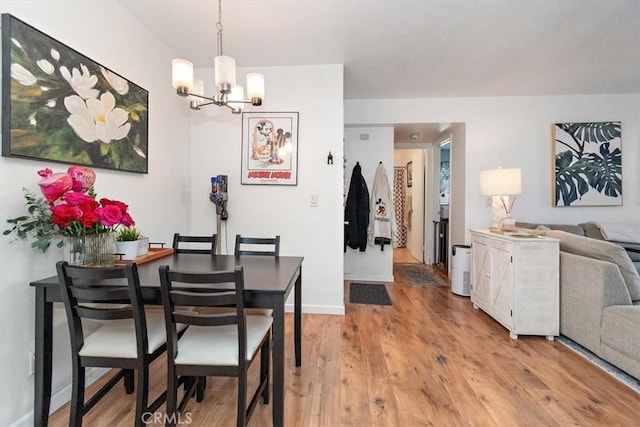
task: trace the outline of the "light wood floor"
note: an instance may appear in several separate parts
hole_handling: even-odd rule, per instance
[[[303,314],[303,367],[295,368],[293,359],[292,316],[287,314],[286,406],[286,426],[550,426],[637,426],[640,419],[640,396],[556,342],[550,342],[542,337],[522,337],[511,341],[506,330],[482,312],[474,310],[468,298],[456,296],[446,287],[411,286],[396,275],[396,282],[386,285],[393,301],[393,306],[350,304],[348,300],[348,283],[345,283],[345,316]],[[235,426],[235,381],[227,379],[209,379],[204,403],[191,402],[187,409],[193,426]],[[125,395],[122,387],[117,387],[85,417],[85,426],[132,426],[134,395]],[[249,423],[254,427],[271,425],[271,406],[259,404]],[[159,359],[152,369],[154,397],[165,385],[163,359]],[[64,407],[51,416],[50,426],[65,426],[68,422],[68,407]]]

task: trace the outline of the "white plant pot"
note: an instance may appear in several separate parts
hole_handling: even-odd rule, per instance
[[[140,241],[137,240],[133,241],[116,241],[116,254],[122,254],[121,259],[126,260],[132,260],[137,258],[139,249]]]
[[[147,237],[141,237],[139,240],[138,256],[144,256],[148,254],[149,250],[149,238]]]

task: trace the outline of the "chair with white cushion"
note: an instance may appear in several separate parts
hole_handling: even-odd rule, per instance
[[[159,268],[162,298],[167,332],[167,387],[166,422],[176,421],[196,389],[198,394],[203,393],[204,381],[190,382],[190,387],[180,402],[176,401],[180,378],[216,376],[238,377],[237,413],[237,426],[245,426],[261,396],[264,403],[268,403],[269,389],[269,366],[271,347],[272,317],[246,315],[244,307],[244,278],[242,266],[237,266],[234,271],[214,272],[184,272],[171,270],[166,265]],[[247,372],[260,351],[260,381],[247,407]],[[231,311],[208,313],[176,310],[176,306],[219,307],[234,307]],[[190,325],[184,335],[179,338],[176,327],[180,323]]]
[[[57,271],[60,289],[68,322],[71,346],[72,374],[72,393],[69,426],[81,426],[83,416],[123,378],[126,392],[130,395],[134,390],[134,370],[137,371],[135,426],[144,426],[143,417],[144,412],[154,412],[165,400],[164,393],[149,406],[149,364],[166,350],[166,333],[163,315],[160,311],[145,313],[136,264],[132,263],[117,267],[101,268],[88,268],[71,266],[66,262],[57,262]],[[120,368],[116,375],[85,403],[85,371],[87,367]],[[87,331],[83,330],[83,318],[101,321],[104,325],[86,337]],[[182,330],[186,327],[182,325],[178,328]]]

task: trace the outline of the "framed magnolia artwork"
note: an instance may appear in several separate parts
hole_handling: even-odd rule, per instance
[[[148,91],[9,14],[2,14],[2,156],[64,163],[142,173],[148,173]]]
[[[298,141],[298,112],[242,112],[242,149],[241,172],[241,184],[272,185],[297,185]]]
[[[622,205],[622,167],[621,122],[556,123],[553,127],[553,147],[555,167],[554,172],[553,201],[554,206],[617,206]]]

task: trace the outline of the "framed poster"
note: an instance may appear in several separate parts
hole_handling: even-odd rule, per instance
[[[148,173],[148,92],[130,81],[14,17],[8,14],[2,14],[2,156],[73,164],[141,173]]]
[[[555,165],[554,169],[553,206],[622,206],[622,162],[621,139],[621,122],[617,122],[557,123],[553,125],[553,149]]]
[[[412,162],[408,162],[406,166],[407,174],[407,187],[412,187]]]
[[[298,112],[242,112],[242,149],[241,172],[241,184],[274,185],[297,185],[298,131]]]

